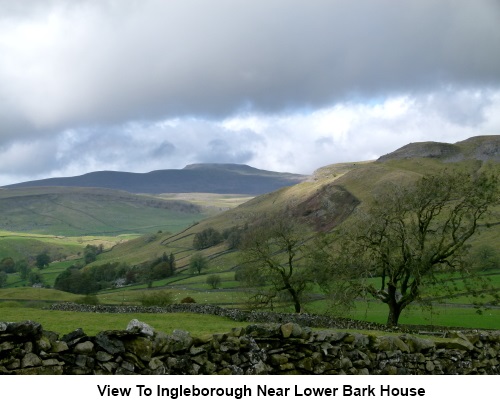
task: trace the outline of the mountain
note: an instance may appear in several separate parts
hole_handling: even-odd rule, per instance
[[[110,171],[100,171],[72,177],[51,178],[26,182],[4,186],[7,189],[34,187],[88,187],[121,190],[131,193],[161,194],[166,193],[197,193],[237,194],[258,195],[270,192],[283,187],[294,185],[308,178],[299,174],[283,173],[260,170],[246,165],[230,164],[195,164],[187,166],[183,169],[158,170],[147,173],[137,173]]]

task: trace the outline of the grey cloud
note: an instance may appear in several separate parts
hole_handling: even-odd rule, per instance
[[[244,146],[236,142],[228,142],[228,140],[217,138],[208,142],[207,148],[200,150],[196,158],[196,161],[206,163],[247,163],[255,156],[254,152],[248,149],[249,145]]]
[[[58,148],[54,139],[44,139],[42,140],[34,140],[27,142],[11,143],[0,148],[0,173],[2,176],[17,177],[30,177],[44,172],[49,168],[54,169],[59,167],[58,163],[54,158],[54,151]]]
[[[176,147],[172,143],[167,141],[162,141],[159,145],[154,147],[150,154],[153,158],[161,158],[168,157],[174,154],[176,150]]]
[[[0,19],[4,22],[6,39],[0,46],[0,52],[8,61],[0,65],[0,99],[5,100],[0,115],[17,117],[16,121],[1,129],[4,137],[18,136],[41,129],[55,132],[71,126],[108,125],[127,121],[178,116],[224,117],[246,109],[263,112],[280,112],[303,108],[316,108],[351,98],[372,97],[394,93],[427,91],[441,85],[500,86],[500,55],[498,51],[500,7],[495,0],[465,1],[416,0],[407,2],[376,0],[367,2],[312,0],[306,2],[298,0],[241,1],[237,3],[220,0],[201,2],[193,0],[171,1],[148,0],[142,1],[68,1],[51,1],[25,14],[8,6],[12,2],[0,2]],[[41,30],[37,45],[21,43],[23,35],[35,35],[28,30],[30,22],[38,23],[34,27]]]
[[[492,105],[494,94],[491,90],[447,88],[439,92],[431,93],[420,99],[418,108],[424,108],[429,111],[431,111],[444,117],[451,122],[460,125],[473,127],[477,127],[486,119],[485,114],[486,110]]]
[[[7,147],[0,148],[0,185],[36,178],[75,175],[98,170],[114,170],[140,172],[169,168],[181,168],[192,163],[247,163],[254,155],[254,149],[262,141],[261,136],[248,130],[236,131],[229,131],[215,122],[196,120],[185,120],[174,126],[146,123],[136,123],[132,125],[119,126],[78,128],[60,133],[53,137],[42,137],[36,141],[14,143]],[[9,179],[17,176],[16,180]]]

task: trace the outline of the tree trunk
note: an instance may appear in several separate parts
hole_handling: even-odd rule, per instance
[[[402,310],[401,305],[400,305],[396,302],[390,302],[388,303],[389,307],[389,312],[387,322],[387,326],[394,327],[398,325],[400,315]]]
[[[397,290],[395,286],[390,282],[387,287],[387,291],[388,295],[386,301],[389,307],[389,312],[387,322],[387,326],[393,327],[398,325],[400,315],[403,308],[400,301],[398,303],[397,294]]]
[[[295,289],[288,284],[287,289],[291,296],[294,304],[294,308],[296,313],[300,313],[301,311],[301,306],[300,299]]]

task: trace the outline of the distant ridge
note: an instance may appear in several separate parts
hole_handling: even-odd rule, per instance
[[[500,161],[500,135],[490,135],[486,136],[480,136],[472,137],[454,144],[435,142],[421,142],[411,143],[400,148],[395,151],[380,157],[377,161],[380,162],[397,159],[422,158],[433,158],[442,160],[446,162],[456,162],[471,159],[486,161],[491,160],[496,162]]]
[[[307,176],[298,174],[274,172],[257,169],[247,165],[231,164],[193,164],[181,169],[158,170],[147,173],[136,173],[113,171],[100,171],[72,177],[51,178],[14,184],[2,187],[7,189],[33,187],[88,187],[113,189],[136,193],[158,194],[167,193],[191,193],[196,192],[226,194],[238,194],[259,195],[267,193],[283,187],[294,185],[305,180]]]

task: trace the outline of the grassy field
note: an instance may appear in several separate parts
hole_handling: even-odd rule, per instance
[[[451,306],[448,304],[434,304],[432,311],[424,309],[417,305],[413,305],[402,313],[400,320],[400,325],[428,325],[458,328],[489,329],[500,330],[500,308],[485,310],[482,314],[478,314],[476,308],[465,306]],[[361,302],[356,303],[355,308],[348,312],[340,312],[328,307],[328,302],[322,301],[315,301],[305,305],[306,311],[328,313],[334,316],[340,316],[360,320],[374,322],[382,324],[386,324],[388,312],[387,305],[377,302],[371,302],[367,303]]]
[[[236,266],[239,259],[237,253],[233,252],[217,256],[219,248],[215,247],[203,253],[216,256],[210,262],[210,267],[201,274],[190,274],[184,267],[172,277],[153,282],[151,290],[145,284],[141,284],[101,291],[97,296],[100,303],[114,305],[140,305],[142,296],[151,292],[165,289],[170,292],[173,302],[178,303],[187,296],[193,298],[196,302],[229,307],[247,308],[248,294],[235,279],[235,271],[227,268]],[[500,309],[485,310],[481,316],[476,311],[469,297],[458,295],[446,298],[441,302],[435,304],[432,312],[422,310],[416,304],[411,310],[402,312],[401,323],[476,328],[500,329]],[[22,287],[23,283],[16,274],[9,275],[10,288],[0,289],[0,302],[15,301],[29,304],[29,306],[57,301],[77,301],[83,297],[51,289]],[[387,315],[387,306],[372,301],[369,305],[357,303],[355,310],[350,313],[341,313],[336,315],[352,317],[356,319],[385,323]],[[45,283],[52,284],[58,274],[68,267],[73,261],[52,263],[49,268],[42,271]],[[330,304],[323,300],[316,300],[305,304],[305,312],[322,314],[331,312]],[[500,289],[500,270],[491,270],[489,274],[491,287]],[[215,290],[206,283],[207,276],[211,274],[219,274],[222,283]],[[291,309],[286,304],[278,305],[277,310],[291,312]],[[132,244],[145,243],[141,238],[128,242]],[[427,295],[431,297],[440,291],[428,290]],[[456,287],[460,290],[464,287],[460,281],[455,281]],[[371,281],[375,284],[381,283],[379,279],[375,278]],[[165,237],[158,234],[158,243]],[[52,313],[55,318],[62,316],[57,313]],[[315,289],[314,294],[320,294],[321,290]],[[175,255],[180,257],[182,262],[182,252]],[[2,308],[0,315],[1,319],[4,312]]]
[[[172,193],[170,194],[161,194],[158,196],[165,200],[174,201],[186,201],[201,207],[205,210],[209,211],[213,211],[213,213],[218,213],[222,211],[230,209],[249,201],[256,196],[251,195],[231,194],[200,193]]]
[[[6,288],[0,289],[0,300],[3,301],[31,301],[32,303],[39,302],[41,306],[48,301],[53,302],[53,301],[72,302],[83,297],[81,296],[53,289],[26,287],[19,287],[17,288]]]
[[[174,314],[153,314],[147,313],[125,314],[107,314],[83,313],[64,311],[51,311],[34,308],[27,308],[19,305],[5,304],[0,304],[1,321],[16,322],[23,320],[30,320],[41,323],[44,329],[63,334],[68,333],[78,328],[82,328],[88,335],[94,335],[103,330],[124,330],[129,322],[133,319],[137,319],[150,325],[159,331],[170,333],[176,329],[189,331],[194,336],[201,336],[227,332],[235,327],[248,325],[217,316],[184,313]]]
[[[124,329],[129,321],[135,318],[145,322],[160,330],[170,332],[174,329],[184,329],[195,335],[210,333],[226,332],[240,324],[222,317],[184,313],[174,314],[148,314],[144,313],[124,314],[112,314],[80,313],[60,311],[50,311],[39,307],[48,305],[37,300],[70,301],[80,298],[76,296],[69,297],[59,291],[57,295],[46,295],[42,288],[29,294],[20,290],[18,294],[4,295],[0,296],[0,321],[14,321],[31,320],[41,323],[45,329],[63,333],[67,333],[80,327],[91,335],[103,330]],[[478,315],[474,308],[436,305],[432,312],[422,310],[416,306],[401,315],[401,325],[429,325],[459,328],[490,329],[500,329],[500,309],[485,310],[482,315]],[[328,302],[316,301],[305,304],[306,312],[317,313],[324,313],[384,324],[387,317],[387,308],[383,304],[372,302],[368,304],[358,303],[355,309],[348,313],[328,312]],[[191,296],[199,303],[229,306],[237,306],[242,303],[243,292],[223,293],[214,291],[196,292],[179,290],[172,290],[174,301],[178,302],[186,296]],[[138,305],[143,292],[130,290],[98,295],[101,304],[113,304]],[[287,312],[291,312],[291,308],[284,306],[276,310]],[[23,297],[25,301],[13,301],[17,300]]]

